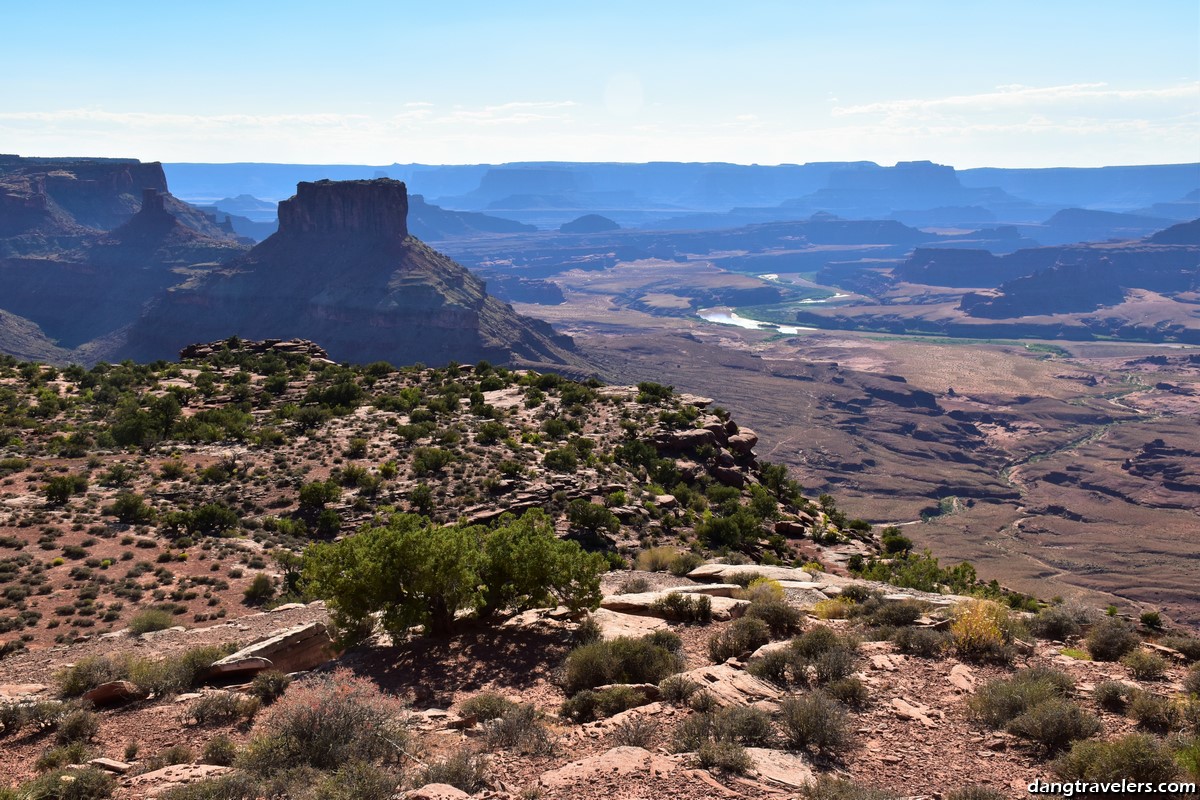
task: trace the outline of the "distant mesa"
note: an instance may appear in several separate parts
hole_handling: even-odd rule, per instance
[[[301,182],[294,197],[279,203],[279,231],[221,269],[167,291],[128,331],[118,357],[145,360],[169,357],[189,343],[218,340],[233,335],[249,340],[298,339],[318,341],[339,361],[444,364],[452,360],[538,365],[572,373],[588,371],[570,338],[556,333],[548,324],[525,317],[486,292],[484,283],[461,266],[408,234],[409,199],[405,183],[389,179]]]
[[[599,233],[620,230],[621,226],[613,220],[597,214],[587,214],[569,222],[562,224],[558,231],[562,233]]]

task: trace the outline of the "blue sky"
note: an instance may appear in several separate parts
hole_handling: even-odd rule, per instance
[[[988,2],[894,1],[794,2],[440,2],[71,2],[2,0],[6,43],[0,52],[0,151],[28,155],[104,155],[168,161],[264,161],[311,163],[493,163],[522,160],[789,162],[928,159],[957,166],[1083,166],[1200,161],[1200,4],[1196,0]]]

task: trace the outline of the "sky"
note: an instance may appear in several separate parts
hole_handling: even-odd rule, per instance
[[[882,163],[926,159],[959,167],[1031,167],[1200,162],[1200,4],[1194,0],[1004,0],[841,0],[742,1],[454,2],[261,0],[230,2],[0,0],[6,34],[0,61],[0,152],[32,156],[110,156],[162,161],[376,164],[409,163],[454,164],[523,161],[718,161],[765,164],[860,160]]]

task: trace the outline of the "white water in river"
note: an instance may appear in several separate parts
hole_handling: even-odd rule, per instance
[[[742,317],[731,311],[727,312],[708,310],[701,310],[698,314],[701,318],[714,323],[731,325],[752,330],[775,330],[785,334],[797,334],[803,331],[812,331],[818,329],[810,327],[791,326],[766,323]]]

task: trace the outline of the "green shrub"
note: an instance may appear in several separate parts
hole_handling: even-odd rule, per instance
[[[1092,737],[1100,728],[1099,720],[1075,703],[1059,698],[1051,698],[1036,704],[1009,722],[1006,728],[1008,732],[1036,743],[1049,752],[1055,752],[1063,749],[1073,741]]]
[[[188,784],[171,788],[159,795],[159,800],[256,800],[265,795],[264,790],[252,776],[241,772],[233,772],[219,777],[205,779]],[[204,763],[215,763],[210,760]]]
[[[802,629],[802,614],[783,599],[769,598],[754,599],[747,608],[745,613],[746,617],[763,621],[768,627],[770,634],[773,638],[784,638],[798,632]]]
[[[709,656],[714,663],[722,663],[728,659],[750,653],[770,641],[770,632],[766,623],[756,618],[744,616],[735,620],[723,631],[710,637],[708,644]]]
[[[617,685],[601,690],[584,690],[577,693],[563,703],[560,710],[560,716],[579,722],[587,722],[612,716],[623,711],[646,704],[647,700],[643,692],[630,686]]]
[[[153,509],[146,504],[145,498],[140,495],[128,492],[122,492],[117,495],[112,504],[104,509],[105,513],[116,516],[119,521],[126,524],[142,524],[150,522],[154,516]]]
[[[1111,617],[1097,622],[1090,631],[1086,640],[1088,650],[1095,661],[1116,661],[1139,646],[1140,638],[1126,623],[1119,619]]]
[[[152,693],[159,698],[196,688],[200,679],[213,663],[232,651],[226,647],[202,646],[157,660],[145,659],[131,659],[128,663],[128,679],[143,689]]]
[[[389,761],[397,758],[397,748],[403,749],[409,737],[405,724],[403,705],[396,699],[383,694],[375,684],[344,669],[340,669],[292,688],[265,713],[243,757],[243,764],[253,772],[268,775],[291,768],[306,766],[322,770],[331,770],[354,761]]]
[[[699,555],[690,551],[681,553],[674,559],[673,559],[668,567],[668,571],[675,576],[682,577],[687,575],[704,563],[704,559]]]
[[[587,615],[579,624],[573,634],[572,639],[577,645],[587,644],[600,640],[603,636],[603,632],[599,623],[591,615]]]
[[[785,698],[780,704],[780,721],[785,739],[789,747],[799,750],[809,750],[835,756],[850,744],[850,729],[847,715],[842,706],[821,692],[813,692],[801,696]]]
[[[992,680],[980,687],[969,703],[969,708],[973,716],[994,728],[1000,728],[1039,704],[1052,699],[1061,699],[1069,695],[1074,690],[1074,681],[1070,676],[1060,671],[1042,667],[1035,667],[1019,671],[1009,678]]]
[[[990,787],[978,786],[972,786],[953,790],[946,795],[946,800],[1005,800],[1005,795],[997,790]]]
[[[553,751],[553,742],[547,729],[541,720],[541,716],[535,706],[527,704],[514,704],[498,718],[492,720],[485,725],[484,744],[490,750],[501,748],[518,752],[525,755],[547,754]]]
[[[658,729],[658,725],[647,717],[635,715],[623,720],[612,728],[611,737],[613,745],[648,748],[652,742]]]
[[[746,669],[753,676],[776,684],[780,686],[788,686],[788,672],[793,659],[791,655],[786,649],[775,649],[769,651],[762,656],[752,659],[747,665]]]
[[[1123,712],[1137,691],[1135,687],[1121,681],[1104,681],[1097,684],[1093,692],[1093,697],[1100,707],[1113,712]]]
[[[141,768],[147,772],[157,770],[167,766],[191,763],[195,757],[194,752],[187,745],[175,745],[164,749],[142,763]]]
[[[1189,694],[1200,696],[1200,664],[1190,668],[1183,681],[1184,691]]]
[[[507,609],[519,610],[562,604],[576,611],[596,607],[600,601],[599,577],[607,565],[602,555],[585,553],[576,543],[556,538],[552,521],[542,510],[534,509],[517,518],[505,516],[491,532],[479,527],[439,526],[420,516],[395,514],[385,524],[362,529],[358,534],[335,543],[319,543],[310,547],[304,556],[303,583],[309,593],[326,599],[336,626],[344,640],[362,634],[377,613],[385,630],[398,640],[412,627],[421,623],[431,633],[447,633],[459,612],[477,610],[485,614]]]
[[[231,766],[237,758],[238,747],[231,739],[223,735],[219,735],[206,742],[201,755],[201,763],[222,766]]]
[[[568,655],[564,671],[564,685],[568,695],[598,686],[617,683],[658,683],[666,677],[681,670],[683,661],[678,652],[656,643],[651,637],[634,638],[618,637],[610,640],[602,640],[578,647]]]
[[[1142,691],[1136,691],[1128,708],[1128,715],[1137,722],[1138,726],[1145,730],[1162,733],[1168,732],[1180,724],[1179,708],[1172,704],[1169,698]]]
[[[60,694],[65,697],[76,697],[107,682],[123,679],[127,676],[127,670],[122,663],[108,656],[85,656],[74,664],[61,670],[55,674],[55,680]]]
[[[173,615],[167,610],[156,608],[148,608],[137,613],[129,620],[128,627],[131,633],[138,635],[149,632],[167,629],[175,625]]]
[[[94,754],[86,742],[79,741],[56,746],[43,751],[36,760],[34,766],[37,771],[42,772],[62,768],[74,764],[84,763],[92,758]]]
[[[23,704],[12,702],[2,702],[0,706],[0,737],[11,736],[20,731],[27,721],[27,713]]]
[[[850,708],[861,709],[867,706],[869,699],[869,693],[866,686],[859,678],[851,676],[831,681],[822,688],[826,694]]]
[[[892,638],[899,652],[909,655],[913,655],[925,658],[935,658],[941,655],[949,645],[951,638],[949,634],[929,628],[919,628],[905,627],[897,630]]]
[[[820,654],[816,659],[811,662],[817,682],[823,684],[843,679],[852,672],[856,656],[853,651],[845,648],[839,647]]]
[[[513,702],[494,692],[483,692],[463,702],[459,708],[459,715],[465,718],[473,717],[482,722],[498,719],[515,706]]]
[[[912,625],[924,614],[925,606],[921,602],[914,600],[905,600],[900,602],[883,602],[878,609],[869,615],[869,624],[894,627],[904,627]]]
[[[275,595],[275,588],[274,583],[268,575],[260,572],[255,575],[243,592],[244,601],[251,605],[259,605],[268,601]]]
[[[23,787],[24,796],[36,800],[100,800],[111,797],[116,787],[116,780],[104,771],[90,767],[79,769],[65,769],[53,771],[41,776]]]
[[[393,773],[370,763],[355,761],[340,767],[336,772],[324,776],[315,784],[313,797],[322,800],[390,800],[395,796],[399,781]]]
[[[617,594],[637,594],[651,591],[652,587],[651,583],[646,578],[639,576],[624,579],[618,588]]]
[[[712,735],[714,739],[735,741],[746,746],[763,747],[769,746],[775,735],[770,716],[763,710],[750,706],[732,706],[720,709],[712,716]]]
[[[1139,649],[1129,652],[1119,660],[1130,672],[1133,678],[1140,680],[1158,680],[1165,674],[1167,663],[1163,657],[1144,649]]]
[[[1163,637],[1159,643],[1178,651],[1187,661],[1192,662],[1200,661],[1200,637],[1186,636],[1181,636],[1180,635]]]
[[[253,697],[257,698],[262,705],[268,705],[274,702],[284,694],[291,682],[291,678],[278,670],[269,670],[259,673],[254,677],[247,691]]]
[[[1170,782],[1180,775],[1179,769],[1168,747],[1155,737],[1142,734],[1131,734],[1112,741],[1081,741],[1074,744],[1069,752],[1053,763],[1056,776],[1069,781],[1106,782],[1126,780],[1133,782]]]
[[[700,688],[699,684],[688,678],[678,675],[672,675],[662,680],[659,684],[660,693],[663,700],[674,705],[685,705],[690,699]]]
[[[78,709],[66,714],[59,720],[55,734],[55,739],[58,744],[65,745],[78,742],[84,743],[92,740],[99,731],[99,717],[94,713],[86,710]]]
[[[1030,631],[1039,638],[1064,642],[1069,638],[1080,633],[1081,627],[1070,610],[1062,606],[1050,606],[1039,611],[1029,623]]]
[[[244,696],[231,692],[210,692],[190,703],[182,715],[183,720],[199,725],[223,724],[243,719],[250,719],[257,713],[261,705],[257,697]]]
[[[752,760],[742,745],[732,741],[723,740],[715,741],[710,740],[704,742],[697,751],[699,762],[701,766],[707,769],[714,769],[735,774],[743,774],[749,771],[752,765]]]
[[[659,572],[667,571],[671,565],[680,555],[680,551],[675,548],[667,546],[659,546],[640,551],[635,558],[635,568],[642,571]]]
[[[804,788],[800,796],[806,800],[896,800],[896,796],[887,792],[862,786],[852,781],[827,774],[822,774]]]
[[[651,602],[649,609],[652,615],[660,616],[668,620],[696,624],[709,624],[712,620],[712,610],[711,599],[708,595],[677,592],[671,592]]]

